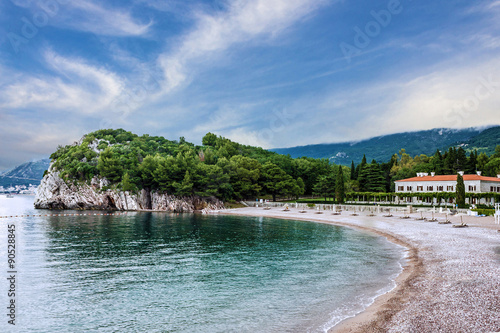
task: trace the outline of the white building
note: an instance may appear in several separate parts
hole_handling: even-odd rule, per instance
[[[419,173],[416,177],[395,181],[395,187],[396,193],[409,193],[444,192],[455,192],[457,183],[457,175],[436,175],[432,172],[430,176],[426,173]],[[496,177],[486,177],[481,175],[481,171],[474,175],[468,175],[460,174],[463,176],[466,192],[473,193],[500,193],[500,174]]]
[[[419,173],[416,177],[395,181],[395,189],[398,197],[409,203],[418,203],[437,204],[437,198],[421,198],[412,196],[410,197],[405,197],[405,193],[411,194],[426,193],[455,192],[457,184],[457,175],[439,175],[423,173]],[[488,177],[482,176],[480,172],[470,175],[464,175],[463,172],[460,172],[464,179],[465,191],[468,193],[500,193],[500,174],[496,177]],[[467,198],[466,202],[472,203],[493,204],[495,200],[491,199],[482,198],[478,201],[473,197],[471,201]],[[449,199],[450,204],[455,200]]]

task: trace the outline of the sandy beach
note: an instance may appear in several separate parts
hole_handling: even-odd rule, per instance
[[[405,246],[408,250],[408,259],[403,271],[396,280],[397,285],[392,291],[377,298],[374,303],[361,313],[338,324],[329,331],[334,333],[361,332],[500,332],[500,238],[499,225],[495,225],[494,217],[452,216],[448,217],[452,224],[439,224],[435,222],[417,220],[422,214],[415,213],[405,220],[401,214],[386,218],[381,214],[369,216],[364,213],[354,216],[345,211],[340,215],[332,215],[330,211],[325,211],[321,214],[309,209],[304,213],[292,208],[288,212],[279,207],[268,210],[248,207],[221,211],[220,214],[259,216],[311,221],[345,226],[365,230],[385,236],[389,241]],[[445,221],[447,217],[443,214],[435,214],[437,221]],[[469,226],[464,228],[452,227],[463,222]],[[424,217],[431,218],[431,213],[425,213]]]

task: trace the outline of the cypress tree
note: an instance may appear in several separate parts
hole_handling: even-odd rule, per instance
[[[458,174],[457,176],[456,195],[456,202],[459,208],[465,208],[465,188],[464,181],[462,175]]]
[[[350,178],[351,180],[355,180],[357,178],[355,172],[356,174],[356,167],[355,169],[354,161],[352,161],[351,166],[351,171]]]
[[[343,166],[339,165],[339,169],[337,173],[336,186],[335,195],[336,193],[336,201],[341,204],[344,203],[345,195],[345,187],[343,173],[342,167]]]

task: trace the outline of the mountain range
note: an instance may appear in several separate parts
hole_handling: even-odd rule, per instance
[[[354,142],[309,145],[286,148],[276,148],[270,150],[280,154],[289,155],[294,158],[305,156],[316,158],[326,158],[335,164],[350,165],[352,161],[359,163],[365,154],[369,162],[373,159],[379,162],[385,162],[390,160],[391,156],[403,149],[412,156],[423,154],[432,155],[438,150],[444,151],[451,147],[461,146],[467,151],[478,149],[478,153],[484,152],[489,155],[495,151],[495,147],[500,144],[500,126],[492,126],[484,128],[474,128],[458,129],[438,128],[430,130],[400,133],[376,137],[365,140]]]
[[[48,168],[50,163],[50,159],[42,159],[40,160],[32,161],[24,163],[2,173],[0,173],[0,185],[5,187],[19,185],[39,185],[44,173]]]

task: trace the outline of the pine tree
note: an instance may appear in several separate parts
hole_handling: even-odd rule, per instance
[[[328,197],[336,195],[335,194],[335,178],[333,174],[328,174],[330,175],[323,175],[319,177],[318,176],[318,180],[313,189],[314,193],[323,197],[326,203]]]
[[[464,181],[462,175],[458,174],[457,176],[456,195],[456,202],[459,208],[465,208],[465,188]]]
[[[443,173],[449,175],[454,174],[458,171],[456,168],[456,149],[450,147],[448,151],[445,153],[444,160],[443,169]]]
[[[457,151],[456,158],[456,171],[463,171],[465,172],[468,168],[468,161],[467,156],[465,150],[461,147],[459,147]]]
[[[471,152],[467,162],[467,166],[466,173],[469,174],[474,174],[476,171],[477,159],[478,155],[477,154],[477,150],[473,151],[475,152]]]
[[[377,161],[372,161],[372,163],[365,166],[361,170],[358,178],[360,186],[360,191],[365,192],[385,192],[385,179],[383,175],[382,171],[380,167],[376,162]]]
[[[193,184],[189,171],[186,171],[184,178],[181,183],[177,183],[174,185],[176,188],[176,195],[179,196],[188,196],[193,195]]]
[[[337,173],[335,195],[336,193],[336,201],[341,204],[344,203],[345,195],[345,187],[343,173],[342,166],[340,165]]]
[[[438,149],[433,156],[431,160],[432,168],[433,166],[433,171],[438,175],[442,175],[443,173],[443,169],[444,165],[443,161],[443,157]]]
[[[356,170],[354,163],[354,161],[352,161],[351,166],[351,168],[350,179],[353,180],[357,179]]]
[[[130,191],[134,188],[133,187],[130,181],[130,177],[128,173],[129,172],[126,172],[123,177],[122,180],[122,190],[125,191]]]

